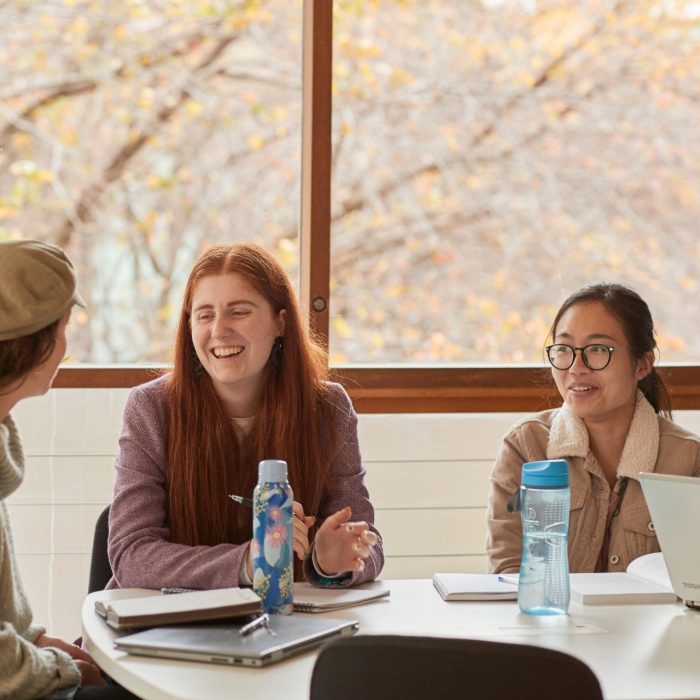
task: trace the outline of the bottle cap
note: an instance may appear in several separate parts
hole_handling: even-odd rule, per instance
[[[282,460],[268,459],[259,462],[259,482],[282,482],[287,480],[287,463]]]
[[[545,460],[525,463],[522,466],[522,486],[529,487],[536,487],[541,486],[553,488],[561,488],[569,486],[568,463],[564,460]]]

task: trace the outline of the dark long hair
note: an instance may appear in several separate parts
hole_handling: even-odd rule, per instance
[[[56,341],[60,319],[29,335],[13,339],[0,341],[0,393],[15,382],[22,382],[29,372],[47,360],[53,351]]]
[[[618,319],[622,326],[631,352],[635,359],[640,360],[649,352],[655,352],[658,348],[656,341],[653,320],[647,303],[633,290],[620,284],[606,283],[599,283],[582,288],[567,298],[558,311],[550,329],[551,337],[555,337],[558,323],[565,312],[576,304],[596,302],[602,303],[608,312]],[[655,410],[668,418],[672,418],[670,397],[663,381],[654,366],[650,373],[638,382],[638,387]]]
[[[291,282],[281,266],[269,252],[251,243],[211,248],[197,260],[188,278],[177,332],[173,372],[168,380],[169,432],[168,446],[169,520],[171,539],[182,544],[210,546],[226,542],[240,543],[250,539],[252,532],[250,511],[226,499],[227,492],[250,496],[257,480],[257,462],[265,457],[287,460],[289,479],[297,499],[308,509],[315,507],[325,486],[325,466],[333,437],[321,433],[329,423],[330,408],[327,399],[327,365],[323,349],[310,335],[303,321]],[[267,299],[275,315],[285,309],[285,331],[282,350],[271,350],[261,402],[251,431],[244,441],[239,440],[206,372],[201,370],[192,341],[190,323],[192,298],[195,287],[204,277],[229,273],[239,274]]]

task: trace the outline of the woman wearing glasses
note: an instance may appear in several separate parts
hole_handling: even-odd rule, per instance
[[[508,512],[508,502],[519,489],[522,463],[546,459],[566,459],[569,465],[571,504],[569,528],[569,559],[571,572],[623,571],[634,558],[660,550],[638,478],[639,471],[700,476],[700,438],[671,422],[670,403],[664,384],[654,367],[656,345],[652,318],[646,302],[633,291],[617,284],[600,284],[581,289],[566,300],[553,321],[551,332],[553,344],[545,348],[555,383],[564,402],[561,408],[538,413],[516,424],[504,438],[491,478],[488,515],[488,555],[492,572],[519,571],[522,544],[520,514]]]

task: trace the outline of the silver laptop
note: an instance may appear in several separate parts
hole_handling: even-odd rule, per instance
[[[355,633],[358,628],[358,621],[293,615],[289,616],[272,615],[268,627],[262,627],[242,637],[239,632],[244,623],[215,623],[158,627],[120,637],[114,641],[115,647],[132,654],[223,664],[262,667],[313,648],[330,639]]]
[[[690,607],[700,608],[700,543],[697,538],[700,531],[700,478],[649,473],[640,473],[639,477],[654,526],[675,593]]]

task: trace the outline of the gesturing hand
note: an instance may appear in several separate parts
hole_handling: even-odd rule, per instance
[[[314,543],[317,563],[324,573],[331,575],[347,571],[362,571],[365,565],[364,560],[370,555],[372,548],[377,542],[377,535],[369,529],[365,521],[349,522],[353,511],[347,506],[326,519],[316,534]]]

